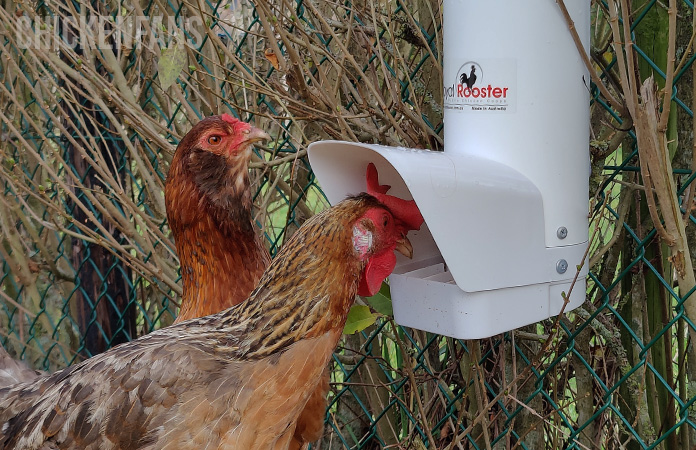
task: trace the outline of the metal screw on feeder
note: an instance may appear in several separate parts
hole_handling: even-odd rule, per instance
[[[566,271],[570,264],[581,264],[588,241],[587,199],[588,171],[577,169],[588,166],[589,95],[586,83],[589,77],[556,2],[537,0],[510,2],[506,0],[444,0],[443,13],[444,54],[443,81],[445,151],[437,152],[336,141],[317,142],[309,146],[310,162],[326,196],[333,204],[349,194],[365,190],[365,170],[370,161],[376,165],[381,183],[393,186],[388,194],[415,200],[426,222],[420,230],[409,235],[414,248],[414,260],[399,259],[390,280],[395,320],[402,325],[459,338],[483,338],[553,316],[564,306],[563,292],[568,292],[576,273]],[[587,0],[566,0],[566,5],[585,48],[589,43],[590,9]],[[584,302],[586,266],[571,292],[566,312]],[[495,23],[467,18],[486,17],[495,12]],[[553,61],[553,69],[542,69]]]
[[[559,274],[563,274],[567,271],[568,267],[568,262],[564,259],[562,259],[557,262],[556,266],[556,270]]]
[[[568,233],[568,231],[566,227],[560,227],[557,231],[557,237],[560,239],[564,239],[567,237]]]

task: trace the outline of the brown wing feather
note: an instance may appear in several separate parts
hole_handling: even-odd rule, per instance
[[[206,385],[206,379],[224,368],[228,363],[196,346],[174,344],[169,334],[158,334],[148,339],[136,341],[49,376],[42,377],[33,383],[0,390],[0,442],[3,449],[38,448],[46,441],[67,449],[78,449],[91,447],[127,449],[144,448],[161,438],[158,426],[162,425],[168,416],[176,414],[184,394],[196,393]]]
[[[200,343],[195,325],[185,322],[186,334],[174,333],[184,327],[162,330],[49,376],[43,376],[33,383],[21,384],[0,390],[0,449],[38,449],[49,443],[63,449],[145,449],[157,442],[157,448],[198,449],[232,445],[236,448],[270,449],[287,444],[294,431],[294,424],[315,387],[340,334],[334,333],[297,342],[284,351],[253,361],[242,361],[226,358],[227,353],[210,350]],[[207,338],[215,339],[211,333]]]

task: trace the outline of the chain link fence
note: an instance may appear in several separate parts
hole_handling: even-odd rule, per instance
[[[244,0],[108,2],[77,3],[43,0],[30,4],[5,1],[1,10],[0,82],[0,182],[4,191],[0,199],[0,327],[2,344],[13,354],[44,370],[55,370],[173,322],[180,290],[177,260],[164,213],[163,184],[175,144],[200,117],[228,111],[269,131],[275,140],[257,153],[252,164],[255,217],[272,253],[310,216],[327,205],[306,158],[306,146],[314,140],[332,138],[441,150],[442,142],[440,2],[319,2],[304,0],[249,3]],[[688,1],[594,1],[591,60],[605,90],[587,82],[592,95],[592,116],[589,278],[586,304],[569,314],[485,340],[463,341],[400,327],[386,315],[369,328],[345,337],[335,355],[325,435],[313,448],[562,449],[684,449],[696,446],[694,366],[688,331],[695,328],[686,311],[691,294],[676,282],[680,268],[647,195],[633,122],[623,106],[621,62],[634,50],[636,75],[642,80],[653,74],[660,89],[672,83],[670,116],[664,131],[692,255],[696,249],[696,235],[693,212],[693,70],[693,4]],[[675,71],[668,71],[670,35],[675,43]],[[636,45],[623,51],[627,35]],[[678,13],[671,22],[668,6]]]

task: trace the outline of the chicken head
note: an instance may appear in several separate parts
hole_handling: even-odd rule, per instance
[[[186,136],[182,142],[184,146],[202,149],[222,156],[233,157],[244,153],[247,158],[254,142],[271,139],[269,135],[265,132],[228,114],[223,114],[219,116],[213,116],[205,119],[198,123]],[[183,142],[190,139],[197,142]]]
[[[403,232],[402,228],[390,211],[380,207],[375,207],[367,211],[363,216],[353,227],[353,246],[360,259],[366,262],[365,268],[361,276],[358,294],[364,296],[373,296],[379,289],[382,282],[393,270],[396,264],[396,257],[393,251],[398,251],[408,257],[412,258],[412,247],[408,239]]]
[[[368,166],[366,176],[368,193],[379,200],[383,205],[387,206],[389,211],[378,208],[372,209],[365,213],[364,219],[368,222],[360,222],[354,229],[354,245],[357,251],[370,255],[367,261],[366,267],[360,282],[358,294],[364,296],[373,296],[379,289],[382,282],[393,270],[396,264],[396,257],[393,251],[398,251],[411,259],[413,250],[411,245],[406,236],[409,231],[419,229],[424,220],[414,201],[409,201],[387,194],[391,186],[379,184],[377,169],[371,162]],[[370,245],[371,251],[366,250]]]

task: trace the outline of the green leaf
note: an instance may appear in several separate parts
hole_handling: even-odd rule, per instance
[[[378,293],[371,297],[365,299],[370,306],[376,311],[381,314],[387,316],[393,316],[393,310],[392,303],[389,286],[387,283],[383,283]]]
[[[179,75],[186,65],[187,61],[187,55],[184,45],[177,43],[175,46],[161,50],[161,55],[158,64],[158,77],[163,90],[167,89],[175,82]]]
[[[352,334],[356,332],[361,331],[373,324],[376,320],[377,316],[371,312],[369,306],[359,305],[354,305],[349,312],[344,329],[344,334]]]

